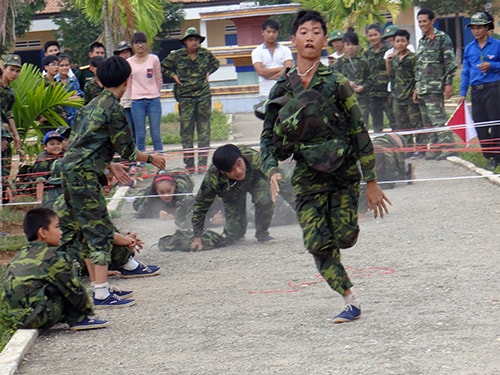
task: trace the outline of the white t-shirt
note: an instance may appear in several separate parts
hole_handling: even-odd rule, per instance
[[[252,64],[259,62],[266,68],[285,67],[285,61],[293,59],[291,50],[287,47],[279,43],[277,43],[273,54],[271,56],[270,50],[263,44],[258,46],[253,50],[251,55],[252,59]],[[259,76],[259,83],[260,87],[259,90],[260,96],[268,96],[271,88],[275,84],[276,80],[269,80]]]

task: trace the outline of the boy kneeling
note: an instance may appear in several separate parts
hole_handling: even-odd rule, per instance
[[[3,283],[3,301],[9,313],[17,319],[19,328],[48,328],[59,322],[67,322],[70,326],[70,330],[83,330],[101,328],[108,326],[108,321],[88,318],[93,314],[92,305],[85,288],[80,282],[72,261],[67,257],[63,249],[57,247],[61,242],[62,233],[59,227],[59,222],[56,212],[46,208],[36,208],[27,212],[23,224],[25,234],[29,242],[13,259],[9,264]]]

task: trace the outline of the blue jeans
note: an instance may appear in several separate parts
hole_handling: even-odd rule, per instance
[[[146,135],[146,116],[148,116],[151,136],[153,143],[154,150],[157,152],[163,152],[163,147],[160,130],[161,120],[161,105],[160,98],[155,98],[153,99],[146,99],[132,100],[132,107],[131,105],[135,139],[137,147],[140,151],[145,151]]]

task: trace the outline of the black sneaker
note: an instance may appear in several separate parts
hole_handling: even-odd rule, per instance
[[[95,309],[110,308],[118,308],[127,307],[135,305],[135,300],[129,299],[123,299],[119,297],[114,294],[109,294],[109,296],[105,299],[99,299],[93,298],[94,307]]]
[[[123,278],[136,278],[154,276],[158,275],[160,272],[160,268],[159,266],[151,265],[145,265],[141,263],[140,262],[136,269],[132,270],[128,270],[122,269],[120,270],[122,279]]]

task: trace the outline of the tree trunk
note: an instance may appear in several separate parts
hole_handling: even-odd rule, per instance
[[[104,41],[106,52],[106,56],[108,57],[112,55],[114,48],[113,36],[112,33],[110,17],[109,12],[109,1],[107,0],[103,0],[103,10],[104,32]]]

